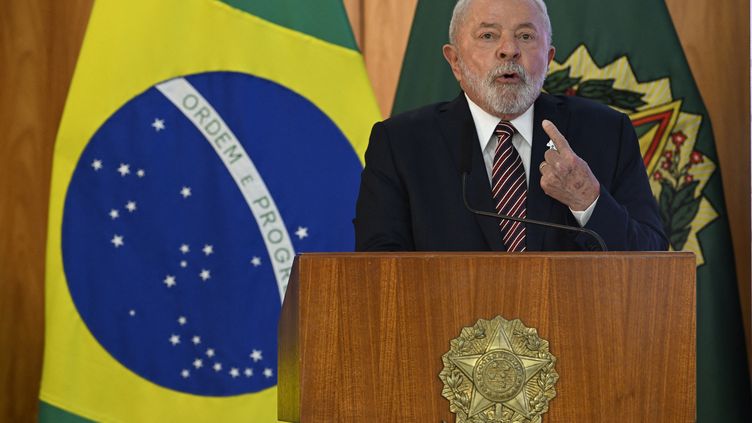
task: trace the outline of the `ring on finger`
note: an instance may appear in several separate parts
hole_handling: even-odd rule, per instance
[[[548,165],[548,163],[544,161],[542,162],[541,162],[539,166],[539,170],[541,170],[542,172],[543,167],[547,165]]]

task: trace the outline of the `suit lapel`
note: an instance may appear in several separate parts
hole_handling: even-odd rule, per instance
[[[463,142],[469,140],[473,142],[471,171],[467,180],[467,199],[470,206],[476,209],[494,212],[494,207],[490,187],[475,126],[463,92],[455,100],[441,107],[437,116],[437,124],[443,136],[442,140],[449,150],[454,162],[455,168],[459,170],[460,160]],[[497,220],[491,218],[475,215],[476,220],[491,250],[504,251],[505,247],[502,242]],[[461,202],[463,198],[456,198]]]
[[[564,136],[566,136],[569,117],[561,102],[555,97],[542,93],[535,102],[533,130],[533,137],[530,170],[530,181],[528,189],[527,218],[546,221],[555,221],[552,210],[556,203],[553,199],[544,193],[540,185],[541,174],[539,168],[540,163],[544,161],[544,154],[548,149],[547,144],[550,138],[542,128],[542,120],[547,119],[554,123]],[[543,249],[543,241],[546,228],[527,224],[527,242],[528,250],[539,251]]]

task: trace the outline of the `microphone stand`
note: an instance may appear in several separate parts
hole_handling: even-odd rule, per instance
[[[504,219],[524,223],[528,223],[557,229],[583,233],[586,233],[596,240],[603,252],[609,251],[608,250],[601,236],[594,231],[586,228],[572,226],[524,218],[483,211],[472,208],[467,201],[466,188],[466,180],[468,175],[468,171],[462,171],[462,196],[466,209],[475,214],[498,219]]]

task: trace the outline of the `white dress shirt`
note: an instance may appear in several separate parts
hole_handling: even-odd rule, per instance
[[[495,150],[499,140],[494,134],[495,129],[501,119],[488,113],[476,104],[465,94],[477,133],[489,182],[492,186],[492,173]],[[516,130],[511,142],[520,156],[525,171],[527,183],[529,187],[533,130],[534,105],[531,105],[522,115],[510,121]],[[570,210],[580,226],[585,226],[593,212],[598,198],[584,211],[576,211]]]

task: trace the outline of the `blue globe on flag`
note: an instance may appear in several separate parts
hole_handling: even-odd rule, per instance
[[[62,231],[63,264],[71,296],[85,324],[102,347],[121,364],[152,383],[177,391],[204,396],[228,396],[256,392],[276,385],[277,357],[277,320],[295,253],[315,251],[350,251],[353,246],[352,221],[361,165],[355,151],[337,126],[311,102],[277,83],[241,73],[215,72],[178,78],[156,85],[131,100],[106,121],[88,143],[77,164],[66,195]]]

